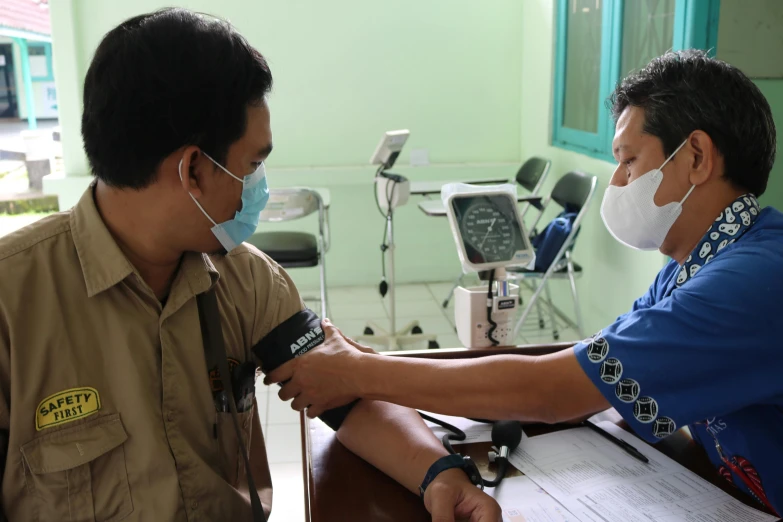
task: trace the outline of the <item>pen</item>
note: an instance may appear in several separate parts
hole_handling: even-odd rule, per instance
[[[649,463],[649,460],[632,445],[614,436],[593,423],[589,421],[584,421],[583,425],[590,428],[621,448],[635,458],[645,463]]]

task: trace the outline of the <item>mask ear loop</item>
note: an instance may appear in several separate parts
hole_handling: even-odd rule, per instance
[[[682,205],[687,199],[693,191],[695,189],[696,185],[692,185],[688,192],[686,193],[685,197],[681,200],[679,204]]]
[[[243,179],[238,177],[233,174],[219,163],[217,162],[210,156],[205,152],[201,151],[204,156],[205,156],[217,166],[221,169],[226,173],[236,180],[243,183]]]
[[[672,158],[678,153],[687,142],[687,137],[665,161],[658,170],[662,173],[663,167],[667,165]],[[692,185],[690,189],[682,199],[679,204],[681,206],[687,199],[695,189],[696,185]]]
[[[217,224],[209,215],[195,197],[189,191],[188,193],[193,201],[214,226],[217,226]],[[182,178],[181,169],[183,160],[180,160],[178,167],[178,172],[181,182]]]
[[[676,149],[665,161],[658,170],[662,170],[664,166],[666,166],[669,162],[679,151],[687,142],[687,137]]]

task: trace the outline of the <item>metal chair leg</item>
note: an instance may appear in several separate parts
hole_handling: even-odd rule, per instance
[[[520,330],[525,321],[529,315],[533,307],[544,288],[543,284],[538,285],[533,295],[529,300],[521,316],[518,320],[515,326],[513,333],[513,340],[515,341],[519,335]]]
[[[445,309],[447,308],[455,290],[462,284],[464,277],[464,273],[461,273],[459,277],[455,281],[451,289],[446,297],[442,303],[442,307]]]
[[[547,300],[549,304],[549,312],[552,329],[553,336],[554,340],[559,340],[559,333],[555,315],[554,308],[548,283],[548,280],[544,280],[542,283],[544,286]]]
[[[324,318],[328,317],[328,308],[326,284],[325,261],[324,244],[322,240],[320,241],[319,258],[320,282],[321,312],[321,317]]]
[[[582,314],[577,291],[573,267],[569,257],[567,266],[568,268],[568,272],[571,290],[575,308],[578,333],[581,339],[586,338],[584,327]]]
[[[540,301],[536,300],[537,313],[539,326],[539,329],[544,329],[545,327],[545,322],[543,313]],[[536,285],[537,287],[540,286],[541,282],[540,280]]]

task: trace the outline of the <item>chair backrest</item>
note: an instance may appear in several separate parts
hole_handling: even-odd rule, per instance
[[[576,213],[570,232],[563,242],[561,247],[551,263],[550,270],[560,266],[564,259],[573,248],[582,221],[596,190],[597,184],[597,176],[575,171],[566,174],[558,180],[551,194],[548,199],[554,201],[569,213]],[[535,235],[536,228],[548,205],[545,205],[538,215],[531,228]]]
[[[516,182],[533,195],[537,194],[546,177],[551,165],[551,161],[540,157],[532,157],[521,166],[516,175]]]
[[[551,194],[551,199],[564,208],[574,212],[581,213],[582,209],[586,207],[594,195],[597,183],[597,178],[596,176],[576,171],[571,171],[558,180]]]
[[[293,220],[302,218],[322,209],[323,203],[320,196],[317,191],[306,188],[283,188],[281,189],[270,189],[270,195],[269,200],[264,210],[260,216],[260,221],[265,222],[280,222]]]

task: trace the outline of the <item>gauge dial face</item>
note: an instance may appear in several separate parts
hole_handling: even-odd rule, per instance
[[[473,250],[475,255],[471,255],[473,262],[492,262],[510,260],[513,256],[517,247],[516,242],[517,226],[515,226],[515,217],[488,198],[477,198],[474,202],[470,203],[460,217],[459,226],[463,241],[468,250]]]

